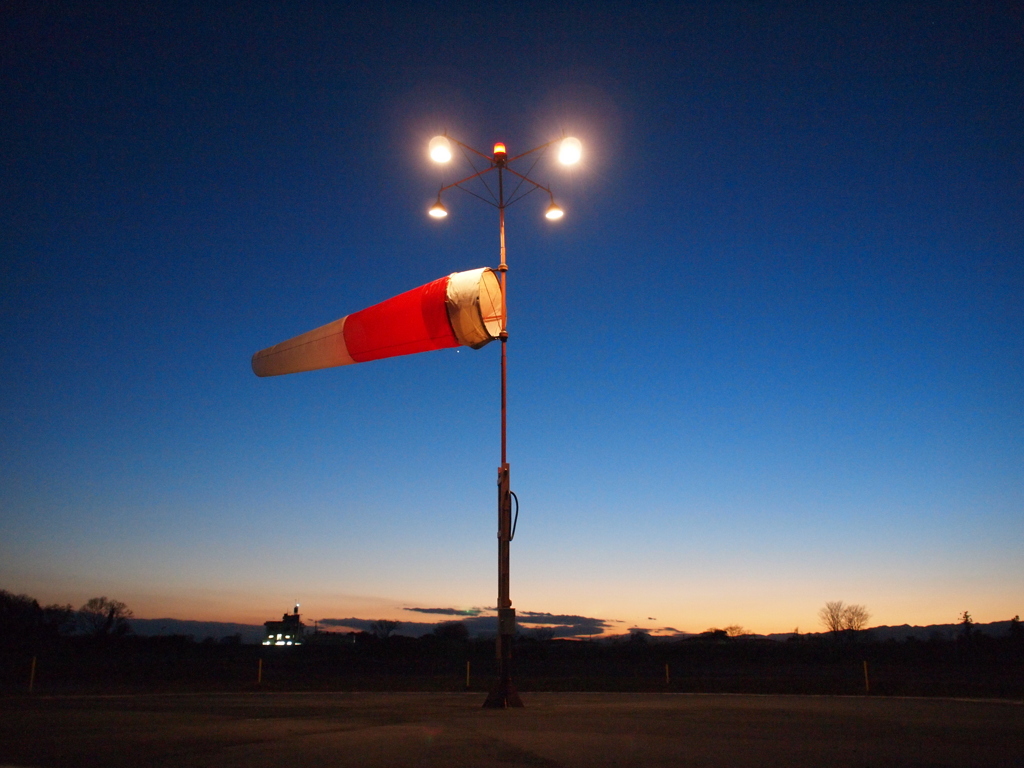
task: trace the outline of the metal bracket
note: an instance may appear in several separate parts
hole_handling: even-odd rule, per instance
[[[511,511],[510,472],[509,464],[505,463],[498,470],[498,495],[499,517],[498,540],[511,541]]]

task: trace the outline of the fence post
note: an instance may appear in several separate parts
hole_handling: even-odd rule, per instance
[[[35,677],[36,675],[37,657],[33,655],[31,662],[30,675],[28,687],[28,692],[29,694],[33,693]]]
[[[870,695],[870,689],[868,669],[868,662],[864,659],[863,664],[864,679],[865,687],[865,693]]]
[[[263,659],[259,657],[258,662],[258,667],[257,684],[261,684],[262,682],[263,663]]]
[[[470,688],[470,674],[471,664],[470,660],[466,660],[466,679],[465,686],[467,690]]]
[[[665,683],[667,687],[670,683],[670,671],[669,664],[667,661],[665,664]]]

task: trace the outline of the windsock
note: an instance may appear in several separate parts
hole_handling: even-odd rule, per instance
[[[477,349],[497,338],[504,327],[501,290],[493,269],[482,268],[451,274],[258,352],[252,356],[252,369],[258,377],[272,376],[364,362],[390,357],[465,345]]]

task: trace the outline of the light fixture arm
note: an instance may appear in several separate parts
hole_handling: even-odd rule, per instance
[[[439,195],[452,188],[457,187],[467,182],[484,175],[498,168],[498,166],[493,164],[488,168],[480,171],[458,181],[441,187],[439,191]]]
[[[553,144],[561,141],[565,138],[563,130],[563,136],[551,140],[520,154],[505,160],[505,163],[511,163],[535,152],[545,149]],[[485,154],[472,147],[445,133],[441,134],[450,141],[488,161],[493,163],[493,157]]]
[[[522,180],[532,185],[534,189],[539,189],[548,193],[553,201],[553,194],[550,188],[538,182],[526,175],[518,172],[509,166],[510,159],[497,164],[493,159],[472,150],[488,160],[490,164],[489,168],[484,169],[450,184],[442,186],[438,193],[438,201],[444,192],[457,187],[467,191],[461,185],[487,174],[494,170],[507,171]],[[506,203],[502,193],[497,204],[477,195],[483,201],[494,207],[502,208],[521,199],[513,194],[514,199]],[[549,142],[512,159],[513,160],[519,159],[533,152],[548,146],[554,142]],[[461,145],[457,140],[447,137],[452,141]]]
[[[526,182],[532,185],[536,188],[548,192],[549,196],[553,196],[552,191],[547,187],[537,182],[525,175],[517,172],[511,168],[507,167],[504,169]]]
[[[493,163],[493,157],[485,154],[449,135],[445,132],[444,136],[450,141],[488,161]]]
[[[537,151],[543,150],[555,143],[563,140],[564,137],[559,137],[518,155],[507,159],[508,163],[518,160]]]

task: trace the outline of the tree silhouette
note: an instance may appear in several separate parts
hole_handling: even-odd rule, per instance
[[[859,631],[865,628],[870,615],[865,606],[859,605],[848,605],[844,610],[842,616],[844,629],[850,631]]]
[[[838,635],[841,631],[855,632],[865,628],[870,615],[865,606],[853,604],[847,605],[842,601],[829,601],[819,612],[820,620],[829,632]]]
[[[22,594],[17,595],[0,589],[0,637],[14,637],[23,636],[33,632],[40,622],[42,611],[37,601],[30,597]]]
[[[385,640],[400,627],[400,622],[396,621],[380,619],[374,622],[372,626],[372,630],[374,634],[378,639]]]
[[[649,634],[647,631],[637,628],[631,628],[629,631],[630,642],[636,645],[646,645],[649,640]]]
[[[433,634],[440,640],[455,643],[459,643],[467,641],[469,637],[469,631],[465,624],[459,621],[448,621],[439,623],[433,630]]]
[[[85,633],[97,637],[122,636],[131,632],[131,627],[129,621],[133,616],[133,612],[122,602],[108,599],[104,596],[91,599],[78,610],[79,625]]]
[[[973,631],[974,622],[968,611],[965,610],[961,615],[959,623],[962,629],[962,636],[966,639],[970,639],[972,635]]]
[[[846,608],[845,604],[841,601],[831,601],[826,603],[824,607],[819,610],[819,618],[828,631],[837,634],[845,628],[844,616]]]
[[[42,641],[51,641],[61,636],[73,634],[77,626],[77,613],[72,606],[55,604],[41,607],[36,600],[26,595],[16,595],[0,589],[0,643],[36,643]]]

